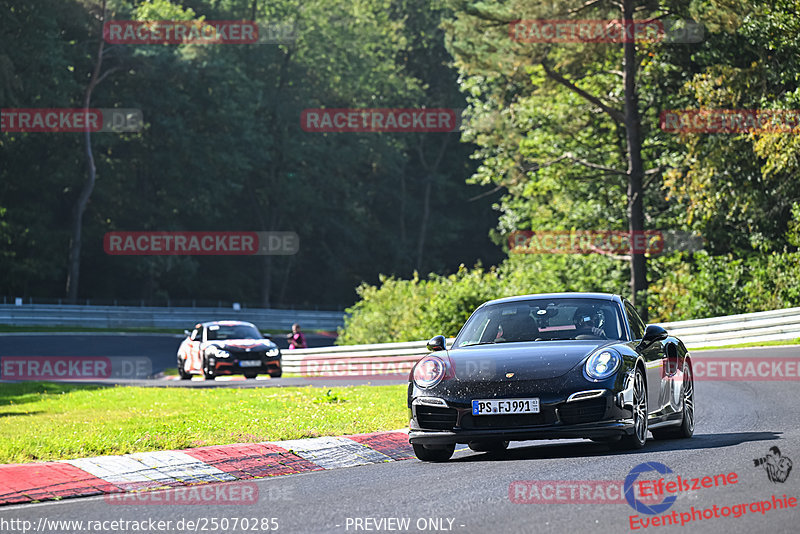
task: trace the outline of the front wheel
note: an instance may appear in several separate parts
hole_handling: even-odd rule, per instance
[[[254,372],[245,372],[244,375],[246,379],[254,379],[257,377],[258,373]]]
[[[631,435],[625,435],[617,442],[612,442],[612,447],[623,450],[641,449],[645,444],[647,439],[648,425],[648,415],[647,392],[644,377],[640,368],[637,367],[634,375],[632,415],[634,430]]]
[[[445,462],[449,460],[453,454],[455,449],[455,444],[452,444],[437,448],[427,448],[420,444],[412,444],[415,455],[420,460],[426,462]]]
[[[688,438],[692,437],[694,429],[694,397],[693,380],[691,368],[687,363],[684,367],[684,379],[682,389],[683,408],[681,425],[652,431],[651,432],[656,439],[675,439]]]
[[[191,374],[185,370],[185,360],[179,357],[178,358],[177,363],[178,369],[178,373],[181,380],[187,380],[191,379]]]
[[[216,371],[215,367],[210,366],[207,357],[204,357],[203,362],[203,374],[206,380],[213,380],[216,375]]]

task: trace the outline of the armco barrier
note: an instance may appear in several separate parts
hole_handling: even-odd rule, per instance
[[[198,322],[221,320],[241,320],[255,323],[260,329],[290,330],[293,323],[300,323],[304,330],[334,330],[343,325],[344,312],[326,311],[270,309],[250,309],[170,307],[102,306],[28,304],[18,305],[0,305],[0,324],[19,326],[72,326],[106,328],[136,327],[189,329]]]
[[[777,310],[686,321],[663,323],[661,325],[684,342],[688,348],[695,348],[757,342],[788,340],[800,338],[800,307]]]
[[[342,376],[361,374],[365,363],[375,362],[379,365],[369,365],[370,374],[393,373],[410,370],[414,363],[427,354],[426,341],[343,346],[283,351],[283,368],[286,373],[297,373],[305,375]],[[718,346],[744,343],[795,339],[800,337],[800,308],[787,309],[659,324],[684,342],[689,349],[711,346]],[[448,346],[454,339],[447,339]]]

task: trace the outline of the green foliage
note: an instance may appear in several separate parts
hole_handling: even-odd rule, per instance
[[[671,258],[666,265],[664,276],[651,285],[651,311],[654,321],[672,321],[778,309],[800,305],[800,252],[773,252],[765,255],[753,254],[746,256],[697,254],[692,258],[687,256]]]
[[[593,291],[626,293],[626,265],[613,259],[555,254],[557,255],[513,255],[498,267],[485,270],[480,266],[470,269],[461,266],[457,272],[448,276],[433,275],[421,280],[416,274],[411,280],[401,280],[391,277],[381,277],[379,286],[363,284],[357,289],[361,300],[347,310],[349,315],[336,343],[350,344],[424,340],[438,334],[454,337],[474,309],[487,300],[516,295],[568,291]]]
[[[379,271],[409,277],[415,268],[444,271],[481,258],[494,261],[501,256],[485,232],[494,222],[490,197],[469,202],[481,189],[463,183],[475,168],[468,158],[470,147],[457,143],[456,134],[315,133],[302,130],[299,117],[306,108],[409,107],[465,107],[438,28],[445,11],[441,4],[415,0],[286,0],[255,2],[237,0],[109,1],[109,17],[118,20],[254,20],[264,24],[294,24],[296,40],[280,44],[238,45],[107,45],[102,70],[115,69],[93,90],[93,108],[141,108],[146,126],[139,133],[92,135],[98,179],[84,218],[80,299],[237,301],[252,305],[339,306],[354,301],[353,287],[363,280],[376,281]],[[87,174],[82,134],[3,132],[0,143],[0,294],[58,299],[64,292],[72,208]],[[0,1],[0,107],[79,107],[102,32],[99,2],[52,0]],[[101,245],[106,231],[296,231],[300,237],[300,253],[290,257],[156,257],[108,256]],[[423,194],[428,190],[432,199],[446,197],[449,201],[431,210],[427,228],[421,228]],[[428,169],[425,163],[436,160],[439,167]]]

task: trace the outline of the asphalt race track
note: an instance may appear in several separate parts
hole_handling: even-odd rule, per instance
[[[167,369],[176,367],[176,353],[184,336],[169,334],[150,334],[128,333],[107,334],[103,333],[1,333],[0,338],[0,357],[32,357],[62,356],[89,357],[98,356],[110,358],[112,362],[144,363],[145,372],[125,373],[123,378],[102,379],[92,380],[92,383],[144,386],[202,387],[265,387],[274,386],[323,385],[316,380],[296,379],[231,381],[219,380],[213,382],[200,380],[184,381],[171,381],[152,379]],[[305,334],[309,347],[333,346],[334,337],[317,334]],[[273,339],[277,345],[283,349],[287,348],[287,341],[282,337],[276,334]]]
[[[114,505],[99,497],[0,508],[0,520],[24,519],[36,523],[42,518],[50,520],[106,520],[113,519],[194,520],[202,518],[277,518],[278,532],[396,532],[399,524],[387,518],[409,519],[408,531],[481,533],[530,532],[576,533],[583,532],[765,532],[769,533],[798,532],[800,507],[761,511],[767,505],[756,505],[739,517],[713,517],[688,522],[685,526],[656,526],[631,528],[630,517],[649,518],[673,514],[680,520],[682,514],[717,506],[720,514],[734,506],[773,499],[800,497],[800,467],[795,467],[783,483],[770,481],[764,468],[755,466],[754,460],[765,456],[770,447],[778,446],[784,458],[800,463],[800,407],[797,381],[696,381],[696,429],[693,439],[659,442],[651,438],[643,450],[632,452],[612,452],[606,445],[580,440],[548,441],[515,443],[503,456],[473,452],[463,446],[449,463],[433,464],[411,460],[256,480],[259,496],[257,504],[235,506]],[[623,481],[633,468],[645,462],[660,462],[673,470],[666,481],[736,473],[736,483],[679,493],[672,507],[656,516],[638,513],[626,503],[582,503],[556,502],[560,497],[540,481]],[[696,352],[695,357],[727,355],[735,357],[798,356],[800,346]],[[536,481],[545,504],[511,503],[509,488],[514,481]],[[651,472],[639,479],[654,480],[661,476]],[[524,500],[533,493],[516,494]]]

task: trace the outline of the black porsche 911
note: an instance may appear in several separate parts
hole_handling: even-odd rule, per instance
[[[486,302],[476,309],[447,350],[444,336],[436,336],[427,343],[431,353],[416,363],[409,376],[410,441],[418,458],[424,461],[446,461],[452,456],[456,443],[465,443],[475,451],[503,451],[510,441],[569,438],[584,438],[610,443],[613,447],[634,449],[644,447],[649,432],[657,439],[692,437],[694,429],[694,395],[691,357],[683,343],[657,324],[646,326],[630,302],[618,296],[598,293],[561,293],[512,297]]]

